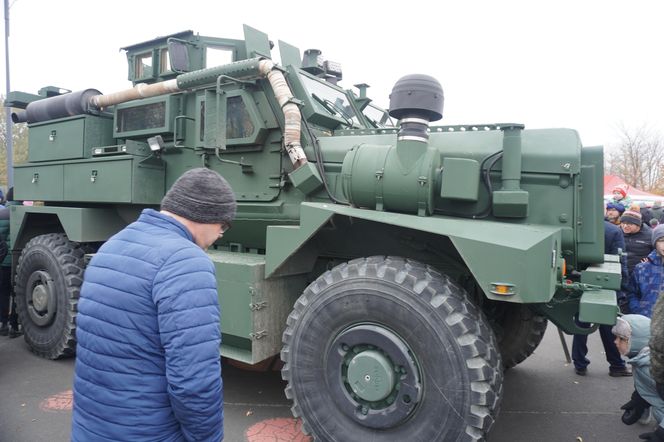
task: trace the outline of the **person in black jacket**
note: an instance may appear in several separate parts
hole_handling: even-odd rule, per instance
[[[662,200],[658,200],[654,202],[653,206],[650,210],[651,218],[653,219],[657,219],[660,223],[663,221],[664,215],[664,207],[662,207]]]
[[[613,377],[627,376],[631,376],[631,372],[626,366],[624,361],[614,343],[614,338],[611,325],[599,325],[599,332],[605,352],[606,359],[609,364],[609,375]],[[590,362],[587,356],[588,351],[587,344],[588,335],[573,335],[572,356],[576,374],[582,376],[587,373],[587,367]],[[610,254],[617,255],[626,248],[621,230],[615,225],[608,221],[604,221],[605,254]],[[625,296],[620,291],[618,294],[618,301],[619,305],[625,304],[626,300],[620,298]],[[621,259],[623,278],[626,276],[626,267],[624,259]],[[578,322],[579,326],[589,328],[590,324]]]
[[[652,252],[653,248],[651,240],[652,234],[652,230],[649,226],[642,223],[642,216],[638,211],[626,210],[620,218],[620,225],[623,232],[627,255],[627,269],[630,276],[633,271],[635,266],[645,258]]]

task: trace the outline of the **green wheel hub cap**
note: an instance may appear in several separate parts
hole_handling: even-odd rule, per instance
[[[367,350],[353,357],[349,363],[347,375],[349,384],[355,394],[364,400],[373,402],[385,399],[392,391],[395,384],[395,371],[393,366],[385,356],[379,352],[374,350]]]
[[[368,428],[385,429],[396,427],[409,418],[417,407],[422,397],[422,372],[412,351],[401,337],[384,325],[372,323],[352,324],[338,334],[328,346],[325,369],[325,378],[331,398],[339,409],[350,418]]]

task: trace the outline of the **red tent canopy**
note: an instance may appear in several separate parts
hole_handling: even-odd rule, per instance
[[[622,179],[613,175],[604,175],[604,196],[611,196],[614,188],[619,185],[624,185],[627,190],[627,194],[634,200],[648,200],[646,201],[664,200],[663,196],[646,192],[628,184]]]

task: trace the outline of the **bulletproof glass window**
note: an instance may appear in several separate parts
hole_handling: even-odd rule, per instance
[[[373,125],[378,128],[379,127],[395,127],[394,121],[390,118],[388,113],[385,110],[371,104],[369,104],[363,111],[364,114],[371,123]]]
[[[164,48],[160,50],[160,71],[158,72],[162,73],[169,72],[170,68],[169,53],[167,48]]]
[[[324,82],[315,80],[305,75],[300,74],[303,83],[321,111],[321,110],[344,120],[350,126],[355,125],[359,125],[359,120],[349,101],[347,96],[341,91]]]
[[[117,110],[117,132],[126,132],[165,127],[166,104],[164,100],[160,102],[125,108]]]
[[[216,46],[207,46],[206,49],[206,68],[218,66],[230,63],[233,61],[233,49],[228,47]]]
[[[226,135],[228,139],[241,138],[246,138],[254,134],[255,128],[245,104],[241,96],[234,96],[227,99]]]
[[[147,53],[141,54],[136,55],[135,68],[135,78],[139,79],[141,78],[152,77],[153,73],[153,68],[152,51]]]

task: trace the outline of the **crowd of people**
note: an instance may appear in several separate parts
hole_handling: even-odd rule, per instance
[[[618,303],[622,314],[613,327],[602,325],[598,327],[609,368],[609,376],[634,376],[634,391],[629,400],[621,408],[624,412],[622,418],[623,423],[631,425],[637,422],[648,423],[651,415],[659,424],[655,431],[639,435],[640,439],[655,442],[664,442],[664,301],[660,302],[660,295],[664,290],[664,208],[661,201],[655,202],[652,208],[632,202],[624,187],[616,187],[613,192],[613,199],[606,204],[605,219],[605,253],[621,255],[622,286],[618,294]],[[574,368],[577,375],[585,375],[590,362],[587,356],[587,335],[575,335],[573,339],[573,356]],[[622,357],[626,357],[631,370],[626,365]],[[578,323],[581,328],[589,324]]]

